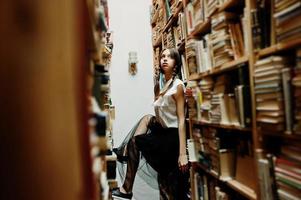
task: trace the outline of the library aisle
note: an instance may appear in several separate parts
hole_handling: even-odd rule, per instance
[[[164,122],[154,107],[154,101],[165,96],[178,80],[183,88],[185,112],[183,130],[177,122],[178,133],[186,136],[185,152],[176,152],[180,165],[183,157],[189,161],[187,179],[177,182],[184,173],[176,177],[175,187],[188,180],[189,189],[185,193],[185,199],[198,200],[301,200],[301,0],[97,0],[45,0],[17,1],[1,0],[0,5],[0,94],[0,158],[0,200],[30,200],[117,200],[116,195],[125,178],[120,170],[125,170],[133,151],[127,145],[125,151],[119,154],[118,149],[139,119],[148,114],[156,115],[161,127]],[[136,176],[131,194],[121,194],[125,199],[144,200],[170,199],[183,200],[171,196],[170,185],[162,185],[162,178],[151,168],[153,172],[149,178],[156,181],[153,185]],[[178,59],[182,64],[177,79],[164,82],[166,69],[161,69],[161,61],[166,55],[161,53],[171,48],[180,54]],[[154,124],[148,123],[144,132],[152,134]],[[176,93],[167,105],[177,102]],[[144,162],[140,162],[138,170],[144,169]],[[156,83],[160,89],[158,97],[155,89]],[[143,161],[144,156],[138,151],[138,158]]]

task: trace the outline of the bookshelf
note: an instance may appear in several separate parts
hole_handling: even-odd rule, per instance
[[[1,42],[0,53],[2,60],[2,64],[0,76],[2,94],[1,99],[1,144],[1,183],[2,189],[0,199],[67,199],[80,200],[85,199],[98,200],[103,199],[99,194],[99,188],[92,171],[91,152],[89,140],[89,102],[87,93],[89,64],[94,58],[93,54],[102,48],[100,31],[94,26],[98,19],[96,15],[94,1],[72,1],[46,0],[42,2],[38,0],[34,0],[30,2],[14,2],[5,0],[1,2],[0,8],[2,21]]]
[[[299,135],[293,134],[289,135],[284,133],[276,133],[266,132],[262,132],[263,136],[266,136],[264,135],[271,137],[276,137],[280,139],[284,139],[288,140],[297,141],[301,142],[301,136]]]
[[[253,200],[257,199],[256,193],[255,193],[253,189],[252,189],[247,186],[246,186],[235,180],[230,180],[225,183],[228,185],[236,191],[243,194],[243,195],[249,199]]]
[[[301,193],[297,186],[300,175],[284,177],[283,172],[276,171],[289,159],[292,165],[300,166],[292,169],[300,170],[301,135],[300,78],[301,43],[300,34],[301,23],[300,2],[287,0],[268,0],[264,1],[248,0],[204,0],[200,1],[192,0],[179,1],[184,4],[169,17],[165,13],[167,1],[171,9],[180,3],[175,0],[153,0],[154,4],[161,5],[164,20],[161,31],[157,37],[159,42],[154,48],[154,57],[159,56],[158,51],[167,46],[177,46],[180,50],[184,68],[182,73],[183,81],[187,84],[186,91],[189,118],[187,122],[190,138],[194,143],[193,149],[199,157],[191,159],[200,161],[193,161],[191,172],[191,191],[193,200],[206,197],[200,196],[200,186],[208,176],[217,180],[214,184],[223,191],[213,191],[215,198],[221,193],[227,193],[235,199],[241,199],[232,195],[234,190],[247,199],[275,199],[279,197],[286,199],[291,195],[296,198]],[[208,156],[213,160],[221,156],[220,152],[214,153],[208,151],[206,142],[211,144],[220,144],[222,148],[238,149],[245,148],[246,156],[236,155],[236,174],[232,176],[226,181],[222,181],[219,175],[211,172],[213,168],[217,174],[222,173],[213,161],[209,167],[207,160],[199,159]],[[166,38],[167,32],[179,26],[182,35],[181,43],[173,42],[171,36]],[[294,186],[288,186],[283,183],[283,179],[293,180]],[[229,146],[228,133],[233,133],[233,146]],[[160,22],[152,23],[152,27],[156,27]],[[197,173],[204,173],[201,180]],[[263,179],[269,180],[269,184],[264,183]],[[238,120],[234,117],[231,113],[236,113]],[[223,94],[215,95],[222,90]],[[208,182],[206,188],[210,191]]]
[[[224,3],[218,7],[218,12],[221,12],[228,9],[238,5],[241,4],[241,1],[237,0],[227,0],[229,1],[225,1],[225,3]]]
[[[113,33],[108,31],[109,18],[107,1],[99,0],[87,0],[87,12],[88,17],[86,25],[87,39],[87,45],[86,50],[88,53],[86,63],[86,67],[89,71],[87,75],[88,85],[88,92],[90,101],[88,106],[89,114],[89,118],[88,122],[89,128],[90,146],[90,150],[92,165],[91,169],[93,173],[98,195],[98,199],[109,199],[110,195],[111,189],[117,187],[116,174],[115,170],[116,166],[116,157],[112,153],[112,122],[114,119],[115,107],[111,104],[110,95],[110,76],[109,71],[113,48]]]
[[[210,26],[211,24],[210,20],[206,20],[205,22],[200,22],[202,23],[197,24],[193,31],[192,31],[188,37],[188,39],[193,38],[198,35],[200,35],[206,33],[210,30]]]
[[[252,129],[247,127],[248,128],[244,128],[239,126],[231,125],[215,124],[212,123],[199,121],[195,120],[191,120],[190,122],[195,125],[208,126],[218,128],[229,130],[235,130],[240,131],[244,134],[246,132],[252,133]]]
[[[260,75],[260,70],[264,68],[263,62],[268,61],[264,65],[268,67],[273,66],[273,70],[277,69],[278,64],[280,68],[279,74],[268,75],[265,77],[279,79],[273,83],[279,83],[279,90],[277,93],[282,100],[276,97],[271,99],[269,105],[269,116],[262,118],[263,108],[268,108],[257,101],[255,104],[256,108],[256,128],[258,136],[259,145],[256,149],[258,169],[258,176],[265,177],[259,180],[259,192],[261,199],[298,199],[300,195],[300,188],[298,188],[298,181],[301,173],[293,174],[288,172],[300,169],[300,146],[301,142],[300,138],[299,117],[299,104],[300,100],[298,94],[299,89],[298,82],[300,72],[300,50],[301,46],[300,31],[301,23],[297,20],[301,18],[300,11],[300,2],[277,1],[271,0],[263,4],[258,5],[255,13],[262,15],[264,9],[272,15],[263,18],[259,25],[259,31],[262,32],[261,37],[257,37],[258,41],[254,43],[258,50],[254,54],[255,58],[254,63],[254,85],[255,97],[257,100],[262,97],[256,90],[260,86],[256,81]],[[280,115],[277,117],[271,117],[271,106],[276,100],[280,107],[274,112]],[[263,27],[264,24],[269,26],[268,30]],[[271,40],[266,42],[267,35]],[[268,126],[273,126],[273,129],[269,129]],[[280,61],[277,65],[275,59]],[[270,85],[269,90],[274,88]],[[264,178],[268,182],[263,182]],[[290,180],[292,184],[287,184]],[[291,168],[287,169],[288,165]]]
[[[249,199],[254,200],[256,199],[256,193],[251,189],[247,186],[235,180],[226,180],[222,179],[215,173],[207,169],[203,166],[198,163],[192,163],[192,169],[193,167],[195,171],[198,171],[200,169],[207,174],[212,177],[216,179],[223,184],[225,184],[237,192],[241,194],[245,197]]]
[[[278,54],[288,50],[293,49],[300,46],[301,44],[301,39],[296,39],[298,40],[295,40],[283,43],[278,43],[273,45],[260,50],[257,55],[260,57],[264,57],[270,55],[275,54],[279,53]]]
[[[241,67],[241,64],[246,63],[249,61],[248,57],[246,56],[242,57],[237,59],[238,60],[231,61],[227,63],[226,63],[219,67],[214,69],[214,68],[206,72],[198,74],[195,74],[191,75],[189,79],[190,81],[199,80],[205,77],[214,75],[221,74],[227,71],[235,69]]]

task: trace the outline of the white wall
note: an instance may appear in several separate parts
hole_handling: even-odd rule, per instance
[[[111,65],[110,69],[111,79],[111,95],[113,103],[116,108],[116,119],[114,123],[114,140],[116,145],[120,144],[123,138],[132,127],[143,115],[154,112],[152,107],[153,95],[153,87],[152,72],[153,64],[152,57],[151,30],[149,16],[149,5],[151,4],[151,0],[109,0],[110,31],[111,29],[113,32],[113,41],[114,45]],[[138,55],[138,72],[135,76],[131,76],[128,72],[128,53],[131,51],[136,51]]]
[[[153,57],[151,39],[151,31],[149,11],[149,7],[151,4],[151,0],[108,0],[109,6],[110,28],[113,32],[113,40],[114,46],[110,70],[111,78],[111,95],[112,101],[116,108],[116,118],[113,127],[113,132],[114,146],[118,146],[122,141],[134,124],[145,114],[154,113],[152,105],[153,99],[153,63],[152,59]],[[139,179],[135,181],[134,190],[134,195],[135,199],[152,200],[159,199],[158,192],[153,190],[143,183]],[[138,55],[138,73],[134,76],[129,75],[128,70],[128,53],[131,51],[136,51]]]

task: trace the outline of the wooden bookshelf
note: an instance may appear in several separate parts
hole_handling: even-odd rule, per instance
[[[192,162],[192,167],[196,170],[200,169],[206,173],[210,175],[216,179],[219,179],[220,180],[219,176],[215,173],[209,170],[201,164],[198,162]]]
[[[252,128],[247,127],[247,128],[242,127],[238,126],[231,125],[215,124],[212,123],[199,121],[195,120],[191,120],[192,123],[197,125],[208,126],[216,128],[218,128],[230,130],[234,130],[238,131],[247,132],[251,133],[252,132]]]
[[[251,10],[255,4],[255,0],[229,0],[216,8],[211,4],[211,11],[205,10],[194,1],[185,0],[179,4],[177,8],[168,20],[162,30],[163,34],[175,25],[178,18],[178,13],[183,12],[185,19],[180,21],[185,24],[180,28],[186,27],[185,31],[187,32],[187,17],[190,12],[197,13],[192,10],[196,8],[201,8],[202,16],[196,17],[192,16],[192,24],[196,24],[193,30],[189,32],[184,41],[176,47],[184,57],[187,67],[194,66],[199,63],[204,64],[203,60],[200,62],[200,58],[193,58],[193,53],[198,52],[202,59],[206,59],[210,58],[212,60],[206,60],[204,67],[197,66],[197,69],[186,69],[186,73],[209,69],[208,71],[200,73],[192,73],[186,78],[187,84],[193,88],[194,84],[190,85],[189,81],[196,81],[211,76],[215,81],[215,76],[225,74],[241,68],[248,68],[249,82],[244,84],[250,86],[249,94],[253,98],[252,93],[254,85],[252,81],[252,72],[255,58],[255,54],[253,50],[252,41]],[[241,169],[236,175],[236,180],[223,180],[216,174],[203,166],[199,163],[193,163],[190,173],[192,179],[195,171],[200,169],[210,176],[218,181],[218,186],[225,187],[225,193],[229,192],[229,196],[236,192],[248,199],[256,199],[258,194],[258,190],[252,189],[257,187],[257,176],[247,174]],[[237,135],[233,134],[234,137],[238,137],[250,144],[251,151],[258,147],[258,137],[256,137],[256,126],[254,126],[254,113],[252,113],[252,126],[244,128],[239,126],[220,124],[216,124],[189,119],[185,119],[188,123],[190,137],[192,137],[193,125],[195,128],[210,127],[220,129],[216,131],[223,131],[237,133]],[[234,11],[237,15],[237,19],[232,27],[215,26],[214,33],[211,26],[212,18],[217,19],[215,15],[224,11]],[[231,46],[227,48],[217,47],[216,37],[215,33],[220,34],[228,33],[231,38]],[[253,169],[257,167],[253,153],[247,155],[251,159],[240,159],[239,168],[246,168],[240,166],[249,166]],[[247,48],[248,54],[218,66],[212,66],[212,63],[218,63],[219,56],[223,59],[227,56],[230,61],[233,55],[243,55],[242,48]],[[234,38],[244,42],[244,47],[239,46],[239,50],[231,52],[233,48],[237,47]],[[163,45],[162,33],[153,46],[154,48]],[[189,45],[186,47],[190,38],[192,43],[195,41],[203,40],[203,43],[198,43],[199,46]],[[191,189],[192,193],[197,188],[194,181],[191,181]],[[240,19],[243,13],[244,21],[248,25],[242,26]],[[227,34],[223,42],[229,42],[229,38]],[[192,195],[192,200],[200,199],[199,197]],[[193,59],[197,60],[191,65],[186,62],[194,62]],[[162,6],[165,6],[165,1],[162,1]],[[205,20],[199,23],[195,22],[200,20]],[[235,85],[237,80],[232,81]],[[232,36],[229,31],[231,27]],[[231,92],[235,88],[230,88]],[[237,70],[240,72],[246,70]],[[219,48],[222,50],[215,51]],[[187,4],[192,3],[192,6]],[[213,45],[216,49],[213,50]],[[238,167],[237,162],[235,167]],[[210,13],[208,17],[208,12]]]
[[[281,133],[265,132],[261,132],[264,136],[277,137],[277,138],[290,140],[301,141],[301,135],[295,134],[296,133],[289,134],[285,133]]]
[[[238,68],[241,67],[241,64],[246,63],[247,63],[249,59],[248,59],[247,55],[236,60],[234,60],[230,62],[226,63],[219,67],[213,67],[213,69],[209,71],[203,73],[197,74],[193,74],[189,79],[190,81],[197,80],[201,79],[205,77],[219,74],[223,73],[227,71],[233,70]]]
[[[221,179],[218,175],[211,171],[207,169],[201,164],[197,162],[193,162],[192,165],[192,166],[196,171],[199,169],[200,169],[207,174],[220,181],[224,183],[228,186],[233,189],[237,192],[246,197],[252,200],[256,200],[257,198],[255,191],[242,183],[234,179],[229,180],[225,180]]]
[[[179,2],[177,6],[177,8],[175,12],[175,13],[172,14],[166,23],[166,25],[164,27],[162,32],[166,32],[178,18],[178,15],[183,8],[183,3],[181,2]]]
[[[188,37],[188,39],[191,39],[197,36],[198,35],[204,34],[205,33],[209,31],[211,27],[211,22],[212,21],[208,20],[206,21],[198,24],[198,26],[197,24],[195,28]]]
[[[239,4],[240,3],[242,2],[239,0],[229,0],[227,1],[222,5],[218,8],[218,12],[221,12],[226,10],[230,8]]]
[[[244,196],[252,200],[256,200],[257,198],[257,196],[254,190],[239,182],[234,179],[232,180],[230,180],[226,181],[226,184],[230,187]]]
[[[258,52],[258,56],[261,57],[270,56],[268,55],[274,54],[281,53],[281,52],[289,50],[295,48],[299,46],[301,46],[301,38],[296,40],[284,43],[278,43],[269,47],[263,49]]]

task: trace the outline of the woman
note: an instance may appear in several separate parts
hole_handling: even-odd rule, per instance
[[[185,130],[184,101],[184,84],[178,77],[181,67],[181,59],[177,49],[166,49],[161,52],[160,65],[159,73],[155,87],[155,100],[154,104],[156,116],[147,115],[143,117],[131,131],[121,146],[113,151],[117,154],[117,160],[127,164],[126,174],[123,186],[112,192],[112,196],[117,199],[131,199],[132,195],[132,189],[137,169],[138,174],[146,168],[145,166],[150,165],[156,172],[158,182],[160,191],[160,199],[175,199],[183,200],[187,199],[187,195],[188,185],[187,181],[188,175],[188,161],[186,151],[186,135]],[[149,177],[145,175],[141,176],[149,183]],[[147,165],[143,165],[138,169],[142,161],[146,161]],[[140,160],[140,152],[142,156]]]

